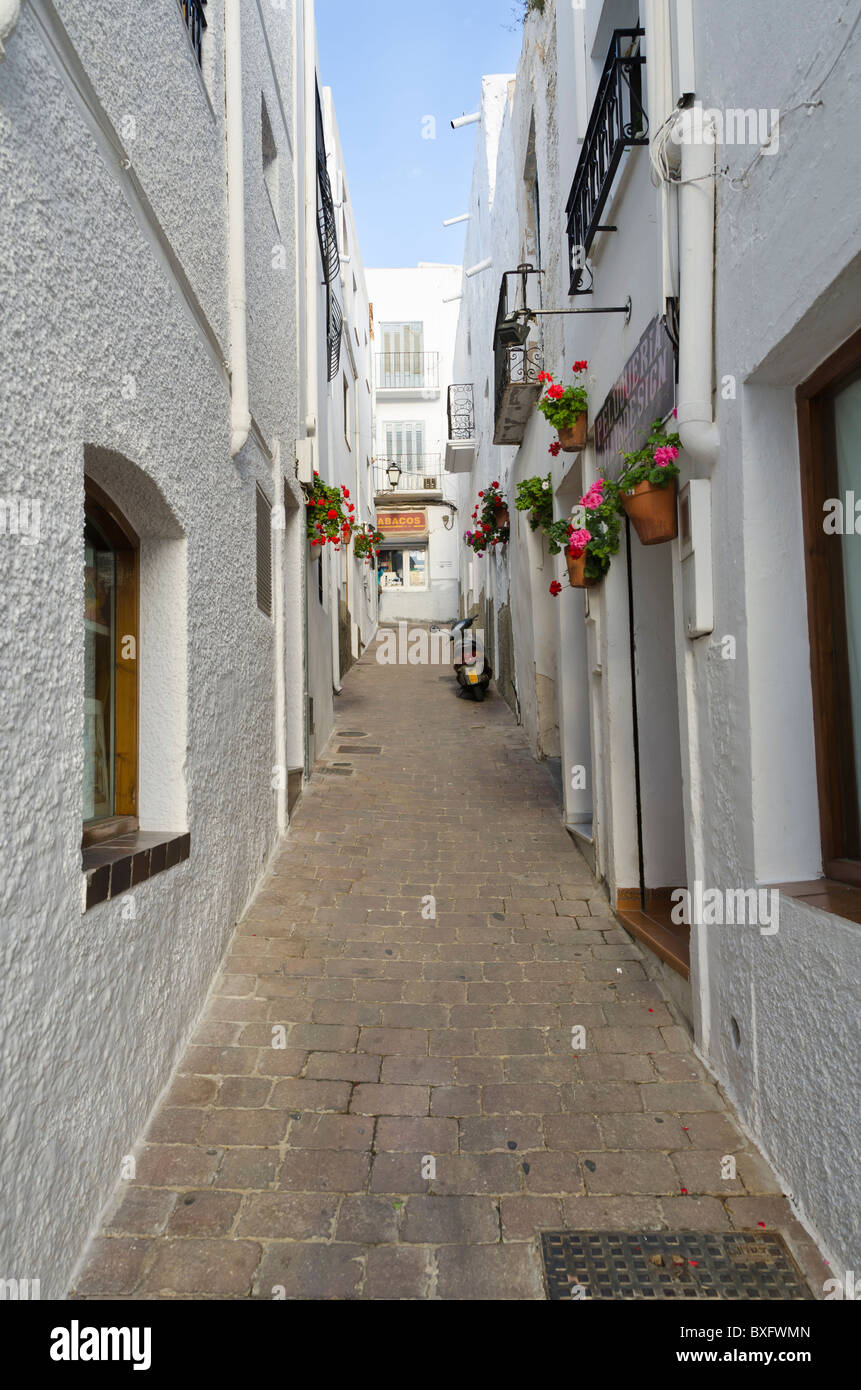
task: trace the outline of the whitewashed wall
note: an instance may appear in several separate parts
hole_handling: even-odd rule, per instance
[[[0,1238],[0,1266],[7,1277],[41,1278],[42,1297],[63,1298],[75,1260],[188,1036],[237,916],[254,888],[278,833],[270,770],[276,760],[273,623],[257,610],[255,592],[255,486],[278,496],[272,456],[277,441],[295,439],[295,234],[290,145],[255,6],[242,7],[246,62],[246,125],[252,439],[235,462],[230,455],[223,62],[223,4],[210,3],[204,74],[196,66],[176,0],[125,9],[101,0],[38,0],[24,7],[0,68],[0,178],[6,190],[0,232],[7,273],[0,315],[4,369],[3,493],[42,501],[41,538],[31,547],[1,536],[3,757],[0,1003],[5,1047],[0,1169],[6,1218]],[[83,694],[82,533],[85,468],[116,495],[143,536],[141,814],[146,825],[191,831],[191,859],[134,889],[135,918],[122,918],[128,895],[81,914],[81,815]],[[276,235],[263,187],[259,140],[262,89],[285,170],[281,216],[287,269],[273,277],[269,252]],[[292,111],[292,14],[267,8],[266,21],[285,112]],[[118,141],[132,166],[123,171],[114,154]]]

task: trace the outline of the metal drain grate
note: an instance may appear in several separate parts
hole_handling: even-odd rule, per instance
[[[381,753],[381,746],[357,745],[341,745],[337,748],[337,752],[341,753],[377,755]]]
[[[578,1299],[781,1300],[808,1300],[813,1297],[798,1272],[781,1237],[772,1231],[754,1233],[664,1233],[558,1231],[541,1233],[541,1245],[549,1300],[553,1301]]]

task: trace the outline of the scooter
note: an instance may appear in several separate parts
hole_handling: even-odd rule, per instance
[[[477,702],[483,701],[492,676],[492,671],[484,653],[471,639],[464,636],[474,624],[475,618],[465,618],[455,623],[449,631],[454,643],[454,671],[459,687],[458,696],[471,698]],[[478,669],[481,662],[483,669]]]

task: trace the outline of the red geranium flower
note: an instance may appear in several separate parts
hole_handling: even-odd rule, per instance
[[[558,581],[554,580],[549,587],[549,591],[553,596],[557,596],[562,591],[562,584]]]
[[[578,373],[587,369],[588,365],[588,360],[582,360],[574,363],[572,370],[574,373]]]
[[[564,388],[558,383],[547,388],[546,394],[549,399],[556,400],[561,398],[564,394]]]
[[[561,442],[557,440],[551,443],[548,450],[555,458],[561,452]]]
[[[333,507],[327,512],[328,519],[337,519],[338,513]]]
[[[552,375],[544,371],[542,371],[538,376],[537,380],[542,383],[545,382],[552,382],[553,380]]]

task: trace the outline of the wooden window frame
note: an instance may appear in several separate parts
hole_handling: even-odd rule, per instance
[[[114,547],[116,556],[116,616],[114,742],[114,815],[86,825],[82,830],[82,848],[139,830],[138,797],[139,749],[139,593],[140,545],[139,538],[112,499],[88,477],[85,481],[85,509]],[[123,657],[123,640],[127,635],[134,638],[135,660]]]
[[[823,501],[839,496],[834,430],[833,399],[861,373],[861,330],[857,331],[796,390],[799,443],[815,742],[823,868],[828,879],[861,886],[861,828],[858,823],[856,780],[861,770],[855,768],[847,642],[845,622],[835,621],[836,615],[845,615],[842,550],[837,537],[825,534]]]

